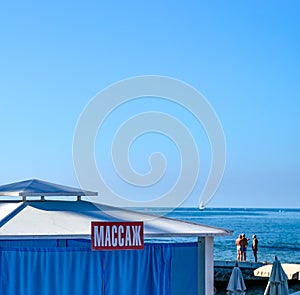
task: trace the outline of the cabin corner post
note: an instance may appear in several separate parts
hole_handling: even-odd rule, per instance
[[[198,237],[198,295],[213,295],[214,285],[214,262],[213,237],[208,236],[206,237]]]

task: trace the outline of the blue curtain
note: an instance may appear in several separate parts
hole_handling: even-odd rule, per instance
[[[102,294],[103,281],[102,270],[100,260],[100,253],[88,251],[84,249],[46,249],[26,248],[28,249],[1,249],[0,264],[0,294],[11,295],[44,295],[67,294],[77,295],[88,294]]]
[[[171,294],[170,287],[171,276],[171,249],[169,245],[165,244],[146,244],[144,251],[130,251],[106,252],[104,256],[104,262],[103,266],[104,270],[104,294],[133,295],[145,294],[146,295],[167,295]]]
[[[184,243],[182,244],[173,244],[172,247],[171,273],[171,295],[198,295],[198,247],[197,243]]]
[[[91,251],[89,243],[78,241],[68,241],[67,247],[55,247],[52,240],[50,243],[52,247],[33,247],[38,245],[38,241],[19,241],[19,247],[15,246],[17,242],[0,242],[0,294],[11,295],[80,295],[84,294],[89,295],[136,295],[140,294],[151,295],[170,295],[171,251],[170,246],[165,244],[146,244],[144,250],[132,251]]]

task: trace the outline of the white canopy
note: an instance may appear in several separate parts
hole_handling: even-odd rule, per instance
[[[144,233],[145,237],[188,237],[221,236],[231,235],[233,232],[222,229],[168,218],[114,207],[86,201],[75,202],[63,200],[57,201],[52,200],[42,201],[31,201],[24,202],[6,202],[0,201],[0,239],[41,238],[90,238],[91,231],[90,228],[92,221],[144,221]],[[33,179],[6,185],[0,186],[0,195],[13,196],[94,196],[98,194],[97,193],[51,183],[39,180]]]
[[[0,239],[40,238],[47,238],[51,237],[62,238],[90,238],[90,229],[91,221],[144,221],[144,231],[145,237],[186,237],[227,236],[233,233],[227,230],[168,218],[104,205],[85,201],[76,202],[64,201],[28,201],[26,202],[18,202],[15,207],[7,207],[7,204],[0,202],[0,215],[2,215],[2,220],[0,220]],[[5,218],[1,212],[6,211]]]
[[[24,196],[22,197],[31,196],[96,196],[99,194],[96,192],[88,191],[75,188],[52,183],[36,179],[32,179],[0,186],[0,196]]]

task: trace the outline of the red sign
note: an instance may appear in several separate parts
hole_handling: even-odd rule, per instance
[[[97,221],[91,223],[91,236],[92,250],[133,250],[144,249],[144,227],[143,222],[95,222]]]

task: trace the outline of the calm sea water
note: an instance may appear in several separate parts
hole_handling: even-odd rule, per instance
[[[168,217],[174,218],[197,223],[207,225],[233,230],[233,235],[228,237],[216,237],[214,241],[214,252],[215,260],[236,260],[236,252],[235,241],[239,233],[245,233],[247,237],[251,238],[253,234],[256,234],[259,241],[258,256],[259,261],[273,262],[275,254],[282,263],[290,262],[291,263],[300,263],[300,209],[230,209],[226,208],[222,209],[218,209],[208,208],[201,210],[194,208],[178,208],[173,211],[169,212],[170,210],[158,208],[147,209],[147,213],[162,214]],[[253,256],[251,248],[248,251],[248,261],[253,261]]]

